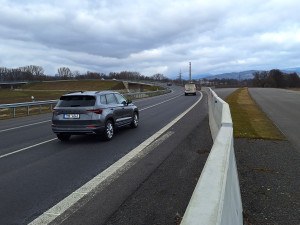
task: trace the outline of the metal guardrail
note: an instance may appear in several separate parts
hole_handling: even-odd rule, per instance
[[[22,107],[26,107],[27,109],[27,115],[30,115],[30,106],[39,106],[40,108],[40,114],[42,111],[42,105],[49,105],[50,103],[50,109],[52,112],[53,104],[55,104],[59,101],[57,100],[47,100],[49,101],[44,101],[28,102],[20,103],[6,104],[2,104],[0,105],[0,109],[5,109],[12,108],[13,110],[13,118],[15,118],[16,114],[16,108]]]
[[[16,108],[22,107],[26,107],[27,111],[27,115],[30,115],[30,107],[33,106],[39,106],[39,111],[41,114],[42,110],[42,105],[50,105],[50,110],[51,112],[53,108],[53,104],[55,104],[60,100],[56,99],[58,100],[37,101],[20,103],[6,104],[2,104],[0,105],[0,109],[7,109],[12,108],[13,118],[15,118],[16,114]],[[168,93],[171,91],[169,90],[162,90],[160,91],[143,92],[129,93],[123,94],[123,96],[128,97],[132,99],[136,99],[141,98],[154,96]]]

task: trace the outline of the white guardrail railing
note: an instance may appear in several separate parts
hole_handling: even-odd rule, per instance
[[[42,105],[50,105],[50,109],[52,112],[53,104],[55,104],[58,102],[58,98],[57,100],[40,101],[26,102],[20,103],[6,104],[2,104],[0,105],[0,109],[7,109],[12,108],[13,119],[16,115],[16,108],[22,107],[26,107],[27,111],[27,115],[30,115],[30,107],[33,106],[39,106],[39,110],[41,114],[42,110]],[[122,95],[128,98],[131,98],[136,99],[141,98],[158,95],[165,94],[171,92],[171,90],[160,90],[160,91],[140,92],[130,93],[126,93]]]
[[[208,93],[209,117],[209,122],[212,136],[214,143],[193,194],[180,225],[243,225],[242,204],[238,177],[233,142],[233,131],[232,120],[230,112],[229,105],[220,98],[209,88],[201,88]]]

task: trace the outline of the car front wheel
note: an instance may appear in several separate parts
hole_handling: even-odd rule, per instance
[[[133,128],[137,128],[138,127],[139,119],[138,114],[136,111],[133,116],[133,118],[131,124],[132,129]]]

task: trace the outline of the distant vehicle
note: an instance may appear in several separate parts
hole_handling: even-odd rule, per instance
[[[172,83],[167,83],[167,86],[172,86]]]
[[[52,125],[52,131],[56,134],[58,139],[62,141],[68,141],[72,135],[91,134],[100,134],[107,140],[111,140],[113,137],[115,128],[129,125],[133,128],[138,127],[139,119],[139,112],[137,107],[133,104],[131,100],[127,100],[124,96],[117,92],[111,91],[83,91],[71,93],[61,96],[59,102],[53,110]]]
[[[194,84],[185,84],[184,93],[185,91],[185,96],[191,94],[196,95],[196,85]]]

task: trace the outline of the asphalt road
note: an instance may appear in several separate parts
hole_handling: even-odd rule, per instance
[[[219,96],[219,97],[223,99],[223,100],[233,92],[239,88],[219,88],[217,89],[212,90]]]
[[[200,98],[200,93],[195,96],[184,97],[182,88],[178,87],[172,87],[173,91],[171,94],[147,99],[140,100],[133,102],[140,108],[140,123],[138,129],[130,129],[124,128],[117,131],[112,141],[106,142],[101,140],[96,136],[72,136],[69,143],[61,143],[51,131],[51,114],[47,114],[8,120],[0,121],[0,141],[1,145],[0,154],[0,191],[1,195],[0,208],[0,224],[28,224],[90,180],[96,176],[151,136],[166,125],[192,105]],[[119,187],[121,191],[124,188]]]
[[[260,107],[268,116],[287,138],[296,148],[300,153],[300,129],[299,131],[300,123],[300,92],[282,89],[264,88],[249,88],[249,92],[253,98]]]

